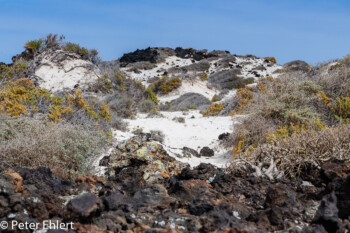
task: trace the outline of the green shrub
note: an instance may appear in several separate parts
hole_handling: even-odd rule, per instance
[[[212,116],[216,115],[222,110],[224,106],[223,104],[216,103],[212,105],[207,108],[202,114],[204,116]]]
[[[172,91],[180,87],[182,83],[182,81],[179,77],[175,77],[173,78],[168,80],[163,83],[162,84],[160,88],[163,94],[167,94]]]
[[[174,117],[172,120],[179,123],[185,123],[185,118],[183,117]]]
[[[39,52],[42,47],[43,43],[43,40],[41,39],[37,40],[33,40],[26,42],[26,45],[25,43],[24,48],[28,50],[29,52],[34,53]]]
[[[147,88],[146,91],[146,96],[149,100],[153,101],[156,105],[158,105],[158,101],[159,102],[157,97],[155,93],[153,92],[151,88]]]
[[[100,77],[98,77],[97,81],[94,86],[95,87],[91,87],[96,91],[97,90],[104,92],[109,92],[112,88],[113,86],[108,74],[106,73]]]
[[[314,102],[317,102],[319,98],[317,92],[319,87],[315,83],[309,82],[299,81],[287,78],[279,78],[272,81],[266,81],[266,89],[263,91],[258,91],[251,102],[253,104],[247,105],[250,112],[256,112],[267,118],[270,118],[279,122],[282,124],[288,125],[292,122],[293,123],[306,124],[315,119],[320,118],[320,114],[316,110],[314,106]]]
[[[202,81],[204,81],[208,79],[208,75],[205,73],[200,73],[199,76]]]
[[[20,79],[13,82],[7,82],[3,89],[0,92],[0,113],[16,118],[23,116],[32,116],[38,113],[54,122],[59,122],[64,121],[76,124],[84,125],[91,128],[94,127],[106,133],[108,133],[110,129],[108,123],[111,117],[111,115],[105,103],[99,104],[84,98],[82,91],[76,89],[74,95],[68,94],[64,97],[51,96],[53,95],[45,89],[35,87],[34,83],[27,79]]]
[[[350,97],[337,97],[334,106],[332,107],[332,111],[335,117],[338,121],[345,122],[349,122],[350,116]]]
[[[157,106],[156,105],[152,100],[148,99],[146,100],[144,100],[139,106],[139,110],[144,113],[148,113],[152,111],[157,110]]]
[[[117,86],[118,89],[122,91],[125,91],[126,89],[125,82],[126,78],[125,75],[118,71],[117,71],[114,76],[115,76],[115,82]]]
[[[87,48],[83,47],[82,47],[78,44],[70,42],[68,42],[61,48],[66,51],[73,52],[79,55],[84,59],[87,59],[92,61],[95,62],[98,56],[98,51],[95,49],[88,50]]]

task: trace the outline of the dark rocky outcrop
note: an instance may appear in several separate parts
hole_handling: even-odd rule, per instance
[[[203,147],[200,151],[200,156],[206,157],[210,157],[214,156],[214,151],[208,147]]]
[[[144,61],[147,61],[152,63],[156,63],[159,54],[156,49],[148,47],[147,49],[137,49],[136,51],[129,53],[124,54],[119,60],[120,60],[120,65],[124,68],[127,64],[132,63]]]
[[[203,59],[210,58],[208,57],[216,56],[215,54],[211,53],[208,54],[207,50],[196,50],[192,48],[188,48],[184,49],[180,47],[177,47],[175,50],[176,56],[182,58],[193,58],[194,60],[199,61]]]
[[[23,51],[23,52],[12,57],[12,62],[15,63],[17,61],[22,60],[29,61],[34,59],[34,54],[28,51]]]
[[[69,182],[53,178],[50,169],[31,170],[18,168],[0,175],[0,221],[39,222],[50,219],[66,223],[73,221],[74,229],[69,232],[169,232],[345,232],[350,229],[348,200],[349,194],[349,166],[339,161],[332,161],[322,166],[322,171],[310,171],[318,168],[310,167],[310,170],[303,170],[299,177],[310,177],[309,174],[321,174],[308,181],[298,178],[273,180],[263,177],[252,177],[250,172],[240,172],[221,169],[209,164],[202,164],[193,168],[182,165],[167,155],[160,145],[149,141],[150,135],[140,135],[121,143],[105,162],[110,169],[109,175],[105,178],[90,175],[77,178],[75,182]],[[21,232],[16,228],[11,232]]]
[[[137,49],[136,51],[129,53],[124,54],[119,60],[121,65],[119,66],[124,67],[131,63],[144,62],[155,63],[164,62],[166,57],[175,55],[175,51],[173,49],[164,47],[155,47],[153,48],[149,47],[145,49]],[[149,64],[148,67],[150,66]]]

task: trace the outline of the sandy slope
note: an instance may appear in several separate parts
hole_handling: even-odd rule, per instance
[[[115,138],[119,141],[124,140],[129,136],[131,136],[130,132],[139,129],[146,133],[152,130],[161,130],[165,135],[163,145],[169,154],[178,160],[189,163],[191,166],[195,166],[202,162],[213,164],[220,167],[224,167],[232,158],[232,153],[230,152],[230,148],[225,148],[219,143],[218,136],[223,133],[232,132],[234,125],[238,123],[238,119],[242,116],[229,117],[225,116],[215,117],[203,117],[197,109],[193,111],[185,112],[160,112],[164,117],[149,118],[144,114],[138,114],[137,119],[127,120],[129,124],[128,131],[130,133],[126,133],[119,131],[115,131]],[[209,158],[203,157],[199,158],[195,157],[189,158],[185,157],[181,158],[183,154],[181,149],[184,147],[189,147],[198,151],[198,153],[203,146],[207,146],[215,151],[214,157]],[[185,117],[185,123],[180,123],[173,120],[174,117]]]

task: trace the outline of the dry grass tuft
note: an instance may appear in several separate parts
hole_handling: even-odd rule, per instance
[[[48,122],[25,118],[21,118],[15,119],[1,116],[0,129],[0,160],[0,171],[13,167],[36,168],[43,167],[50,168],[56,176],[61,176],[65,178],[74,178],[79,175],[84,174],[89,168],[86,162],[88,157],[101,152],[102,148],[108,143],[108,139],[96,130],[90,130],[83,126]]]

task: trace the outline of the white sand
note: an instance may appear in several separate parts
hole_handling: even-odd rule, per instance
[[[232,132],[234,125],[241,116],[230,117],[226,116],[214,117],[204,117],[197,110],[186,112],[161,112],[165,117],[147,118],[145,114],[138,114],[137,118],[132,120],[127,120],[129,124],[128,131],[131,132],[137,129],[142,129],[143,132],[149,132],[152,130],[159,130],[163,132],[165,136],[163,145],[167,152],[178,160],[184,162],[188,163],[192,166],[196,166],[202,162],[206,163],[210,163],[219,167],[224,167],[232,159],[232,152],[230,152],[230,148],[225,148],[219,143],[218,136],[223,133]],[[176,155],[182,155],[182,147],[189,147],[196,150],[199,152],[201,148],[207,146],[214,150],[215,154],[214,156],[209,158],[203,157],[199,158],[195,157],[189,158],[180,158]],[[119,131],[115,131],[115,138],[119,141],[125,140],[126,133]],[[180,123],[173,120],[174,117],[185,117],[185,123]],[[128,132],[127,136],[131,136]]]
[[[52,92],[62,91],[66,89],[73,90],[75,85],[79,85],[79,88],[82,89],[87,88],[91,84],[95,82],[101,74],[100,70],[95,66],[92,62],[80,59],[75,54],[69,57],[61,62],[56,62],[56,57],[68,53],[63,51],[56,51],[54,54],[50,53],[44,53],[40,55],[41,63],[40,61],[41,66],[35,71],[35,75],[39,78],[39,86],[48,90]]]

